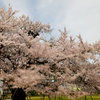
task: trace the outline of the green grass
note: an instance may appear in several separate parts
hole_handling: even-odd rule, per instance
[[[94,95],[93,97],[92,95],[93,100],[100,100],[100,95]],[[40,100],[40,97],[31,97],[31,100]],[[86,100],[91,100],[91,98],[90,96],[86,96]],[[63,100],[72,100],[70,99],[65,98],[67,97],[63,97]],[[45,97],[45,100],[49,100],[48,97]],[[85,100],[85,96],[84,97],[83,95],[82,100]],[[50,100],[55,100],[53,98]],[[57,97],[56,100],[59,100]],[[76,99],[79,100],[81,99]]]
[[[100,100],[100,95],[96,95],[92,96],[93,100],[99,100]],[[40,100],[41,97],[37,96],[38,97],[31,97],[31,100]],[[86,100],[92,100],[91,98],[90,96],[86,96]],[[65,98],[67,97],[63,97],[63,100],[72,100],[70,99]],[[49,100],[48,97],[45,97],[45,100]],[[85,100],[85,96],[84,97],[83,95],[82,100]],[[57,96],[56,100],[59,100]],[[53,98],[50,100],[55,100]],[[8,100],[12,100],[10,99],[5,99]],[[81,100],[79,99],[77,98],[77,100]],[[26,100],[28,100],[27,98]]]
[[[41,97],[31,97],[31,100],[40,100]],[[63,97],[63,100],[69,100],[71,99],[67,99],[66,97]],[[49,100],[49,98],[47,97],[45,97],[45,100]],[[57,100],[59,100],[57,96],[56,99]],[[56,100],[52,98],[51,98],[51,100]],[[27,99],[26,98],[26,100],[27,100]]]
[[[94,95],[92,96],[93,100],[100,100],[100,95]],[[90,96],[86,96],[86,100],[91,100],[91,97]],[[85,96],[84,97],[83,95],[82,100],[85,100]]]

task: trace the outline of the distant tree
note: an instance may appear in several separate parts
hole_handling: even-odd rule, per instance
[[[92,87],[96,86],[99,82],[100,81],[96,81],[97,76],[96,75],[97,70],[97,66],[93,64],[89,64],[89,61],[86,60],[90,59],[88,58],[95,59],[94,52],[96,52],[97,48],[93,45],[87,44],[89,43],[84,43],[80,35],[78,37],[79,40],[77,41],[71,37],[68,37],[68,33],[64,27],[64,31],[65,32],[61,31],[61,35],[58,40],[53,40],[41,42],[40,39],[41,41],[42,36],[38,36],[42,33],[47,33],[51,31],[50,26],[49,24],[42,24],[41,22],[37,21],[35,23],[29,20],[29,18],[24,15],[21,17],[15,17],[15,15],[17,11],[13,11],[11,5],[8,10],[9,11],[5,11],[4,8],[0,8],[0,66],[1,72],[0,70],[0,75],[4,80],[4,81],[10,89],[12,93],[12,100],[25,100],[26,94],[31,91],[36,91],[40,95],[43,97],[46,95],[51,99],[51,97],[59,96],[59,100],[62,96],[63,95],[67,96],[69,98],[75,99],[76,95],[78,97],[91,93],[84,89],[91,84],[91,88]],[[77,86],[81,88],[81,91],[77,90],[79,89],[74,90],[69,88],[68,86],[74,87]],[[92,74],[95,75],[95,78],[91,77],[92,78],[89,78],[92,73],[92,69],[94,72],[94,68],[96,72]],[[88,78],[91,80],[89,84],[87,80]],[[95,85],[93,83],[95,79]],[[93,68],[90,66],[94,66]]]

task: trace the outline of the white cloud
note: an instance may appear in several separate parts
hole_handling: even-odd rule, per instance
[[[2,1],[7,8],[8,8],[9,4],[12,6],[13,10],[18,10],[20,12],[16,15],[20,16],[24,14],[28,16],[29,15],[28,10],[28,0],[15,0],[17,1],[13,0],[2,0]]]
[[[80,9],[79,12],[80,10],[80,14],[79,15],[76,11],[77,23],[78,21],[77,25],[77,29],[76,27],[77,31],[80,31],[80,33],[82,33],[83,38],[88,41],[91,42],[93,42],[100,39],[100,26],[99,28],[100,24],[100,12],[99,14],[100,8],[100,1],[99,0],[95,0],[99,2],[96,2],[92,0],[92,1],[85,4],[85,1],[83,5],[82,3],[81,5],[82,6],[77,9],[76,10]],[[77,16],[80,15],[82,16]],[[75,20],[74,21],[76,24]]]
[[[66,26],[67,30],[70,30],[70,33],[73,34],[78,35],[80,32],[82,36],[84,41],[88,41],[88,42],[92,43],[98,40],[100,40],[100,12],[99,14],[100,8],[100,1],[98,0],[82,0],[84,1],[79,0],[75,0],[71,2],[70,2],[68,7],[67,7],[66,3],[67,4],[65,1],[63,5],[62,5],[63,7],[61,11],[63,11],[62,15],[64,16],[59,15],[61,16],[57,19],[57,21],[55,22],[58,22],[58,23],[56,23],[57,25],[57,27],[62,28],[64,26]],[[60,21],[61,19],[61,23],[59,24],[59,20]],[[65,4],[66,6],[64,6]]]
[[[62,30],[64,26],[68,29],[66,30],[70,30],[70,33],[74,35],[78,35],[80,32],[83,38],[85,42],[86,41],[87,41],[91,43],[95,42],[95,41],[100,39],[100,5],[100,0],[16,0],[18,1],[12,0],[2,0],[2,2],[6,5],[4,6],[8,6],[9,2],[11,4],[14,10],[19,10],[21,11],[17,14],[19,15],[26,14],[24,15],[28,15],[32,18],[31,19],[39,20],[44,23],[50,22],[51,26],[55,29],[53,32],[54,36],[58,36],[59,34],[58,29],[60,29]]]

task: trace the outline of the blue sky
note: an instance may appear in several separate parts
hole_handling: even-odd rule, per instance
[[[59,29],[63,30],[63,29],[65,26],[67,30],[70,31],[70,35],[75,36],[81,34],[82,37],[84,41],[86,41],[90,43],[94,43],[96,41],[100,40],[100,0],[0,0],[0,7],[3,7],[7,8],[10,3],[13,9],[14,10],[20,10],[20,11],[17,15],[17,16],[21,16],[22,14],[27,15],[31,18],[30,19],[34,21],[39,20],[44,24],[48,23],[49,22],[51,26],[52,29],[54,29],[52,32],[52,36],[57,37],[60,35]]]

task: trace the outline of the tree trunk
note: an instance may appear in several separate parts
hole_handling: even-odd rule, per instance
[[[55,96],[55,100],[56,100],[56,94]]]
[[[49,100],[51,100],[50,96],[48,95]]]
[[[12,100],[25,100],[26,96],[26,95],[22,88],[15,88],[17,89],[12,89],[11,93],[12,91],[12,97],[11,95]]]
[[[60,98],[59,96],[59,100],[62,100]]]
[[[93,100],[92,95],[90,95],[91,99],[92,100]]]
[[[45,95],[41,95],[41,100],[44,100],[45,99]]]
[[[63,100],[63,97],[61,95],[61,100]]]
[[[85,96],[85,100],[86,100],[86,94]]]

